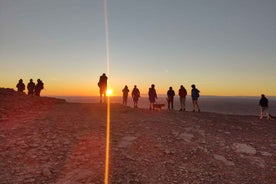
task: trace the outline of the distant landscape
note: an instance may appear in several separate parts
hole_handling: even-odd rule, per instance
[[[260,97],[254,96],[247,97],[241,96],[201,96],[199,100],[199,104],[203,111],[212,112],[231,114],[244,115],[259,115],[259,107],[258,105]],[[99,103],[99,96],[57,96],[58,98],[62,98],[69,102],[86,103]],[[268,97],[269,99],[270,112],[272,115],[276,115],[276,97],[274,96],[272,97]],[[144,94],[140,99],[138,105],[141,108],[148,108],[149,106],[148,98]],[[112,96],[111,99],[111,103],[122,103],[122,96]],[[186,108],[188,111],[192,110],[192,105],[190,96],[187,96],[186,101]],[[157,99],[157,103],[166,103],[166,95],[159,95],[159,98]],[[179,99],[177,95],[174,100],[175,110],[179,110]],[[128,99],[128,106],[132,107],[133,105],[132,99],[130,96]]]

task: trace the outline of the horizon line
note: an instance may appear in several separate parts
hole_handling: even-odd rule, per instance
[[[247,95],[249,96],[243,95],[200,95],[200,97],[259,97],[262,95]],[[99,95],[45,95],[44,97],[72,97],[99,97]],[[141,94],[141,97],[148,97],[148,94]],[[156,96],[160,96],[164,97],[168,95],[166,94],[160,94]],[[113,95],[110,97],[122,97],[122,95]],[[276,97],[276,96],[272,95],[272,96],[267,95],[265,96],[272,97]],[[192,95],[187,95],[187,97],[189,97]],[[178,95],[175,95],[175,97],[178,97]],[[131,95],[128,96],[131,97]]]

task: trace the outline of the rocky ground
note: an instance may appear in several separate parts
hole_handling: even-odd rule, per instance
[[[276,182],[276,121],[260,120],[255,116],[246,116],[228,115],[203,112],[199,113],[170,111],[164,110],[160,111],[150,111],[146,109],[135,109],[111,103],[111,130],[109,183],[138,183],[148,184],[163,183],[169,184],[176,183],[198,184],[219,183],[229,184],[244,183],[259,183],[270,184]],[[106,105],[93,104],[68,103],[63,100],[44,97],[30,97],[17,93],[10,89],[0,88],[0,184],[25,183],[91,183],[100,184],[104,182],[104,178],[106,130]]]

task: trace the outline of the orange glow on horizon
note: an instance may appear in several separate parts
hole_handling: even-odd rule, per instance
[[[224,83],[223,85],[215,84],[207,84],[199,82],[195,84],[200,91],[201,96],[211,95],[212,96],[258,96],[263,93],[267,96],[276,96],[276,88],[267,84],[258,84],[244,83],[240,84],[236,83]],[[44,88],[41,92],[41,96],[99,96],[99,88],[97,85],[98,78],[96,77],[88,81],[75,81],[63,82],[57,81],[43,80],[44,84]],[[163,82],[156,82],[154,83],[156,87],[157,95],[165,95],[170,85],[171,87],[172,86],[176,94],[177,94],[179,87],[182,83],[177,82],[170,84]],[[109,86],[112,85],[112,96],[122,96],[122,90],[124,86],[124,82],[120,80],[115,80],[111,77],[109,77]],[[142,96],[147,96],[148,90],[151,83],[146,81],[134,83],[130,82],[126,83],[128,86],[131,94],[133,86],[136,85],[139,89]],[[12,88],[16,91],[16,87],[17,79],[12,81],[4,81],[0,87],[7,88]],[[183,84],[190,96],[190,85],[192,82],[188,81]],[[25,79],[25,85],[27,85],[27,81]],[[23,92],[27,93],[27,89]]]
[[[240,88],[236,90],[228,89],[219,89],[215,90],[206,88],[202,86],[201,88],[198,84],[198,88],[200,91],[201,96],[254,96],[258,96],[263,93],[267,95],[268,96],[276,96],[276,92],[273,91],[273,89],[265,90],[256,89],[246,90],[241,91],[239,90],[244,88]],[[94,88],[88,87],[90,88],[81,88],[77,90],[75,89],[67,88],[61,89],[47,88],[46,90],[42,90],[41,95],[44,96],[99,96],[99,90],[98,88]],[[122,89],[119,87],[115,87],[109,91],[107,91],[107,95],[114,96],[122,96]],[[157,95],[165,95],[168,89],[160,88],[156,88],[157,92]],[[148,91],[148,87],[144,87],[144,88],[140,87],[139,89],[141,93],[142,96],[147,96]],[[178,90],[179,89],[175,87],[173,88],[177,97]],[[190,94],[190,88],[186,88],[186,89],[188,93],[188,97]],[[131,94],[131,87],[129,95]],[[25,90],[25,93],[27,93],[27,90]]]

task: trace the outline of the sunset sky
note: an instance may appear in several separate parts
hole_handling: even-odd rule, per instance
[[[184,85],[189,93],[191,84],[196,84],[202,95],[245,96],[259,96],[262,92],[268,96],[276,96],[276,0],[270,0],[135,0],[109,0],[107,3],[109,27],[110,70],[109,77],[110,86],[113,90],[115,95],[121,95],[124,86],[128,85],[131,90],[136,83],[142,93],[146,94],[152,83],[156,85],[157,93],[164,94],[171,85],[177,92],[180,85]],[[104,6],[103,0],[0,0],[0,87],[15,88],[16,84],[21,77],[26,85],[31,77],[36,81],[39,77],[45,83],[45,89],[41,95],[98,95],[98,88],[97,83],[100,75],[107,72]]]

